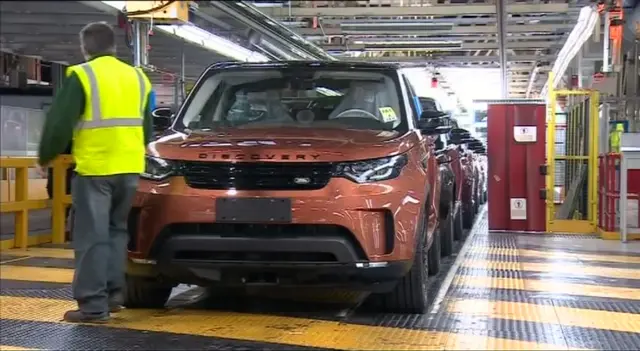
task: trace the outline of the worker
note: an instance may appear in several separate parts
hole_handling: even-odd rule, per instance
[[[72,181],[72,200],[75,211],[73,230],[72,234],[75,259],[75,273],[73,281],[73,295],[79,309],[66,312],[63,319],[68,322],[100,323],[109,321],[110,313],[121,311],[124,298],[125,272],[128,238],[127,221],[139,178],[145,167],[145,150],[152,134],[152,117],[148,105],[151,86],[150,81],[142,71],[116,59],[115,34],[111,26],[103,22],[87,24],[80,33],[81,48],[87,62],[67,68],[66,78],[57,94],[47,115],[39,148],[39,165],[41,173],[73,140],[72,153],[75,163],[75,175]]]
[[[621,138],[625,128],[623,123],[615,123],[615,128],[611,131],[610,136],[610,140],[611,152],[615,153],[619,153],[620,151],[620,146]]]

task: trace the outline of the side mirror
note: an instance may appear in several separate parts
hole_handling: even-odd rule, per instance
[[[420,119],[418,122],[418,129],[423,133],[427,135],[436,135],[449,133],[452,128],[451,121],[447,114],[442,112],[436,111],[423,111]]]
[[[438,153],[436,157],[438,164],[443,164],[450,163],[452,160],[452,158],[448,155],[444,153],[440,153],[439,155]]]
[[[468,137],[462,136],[452,136],[451,140],[449,141],[453,144],[460,145],[465,145],[468,147],[470,143],[474,141],[474,139]]]
[[[169,107],[159,107],[152,111],[153,122],[153,126],[155,131],[163,131],[171,127],[173,121],[174,113],[174,109]]]

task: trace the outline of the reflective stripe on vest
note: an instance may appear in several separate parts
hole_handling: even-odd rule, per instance
[[[127,127],[142,126],[143,122],[143,118],[137,117],[133,117],[113,118],[103,119],[101,108],[101,103],[98,83],[93,68],[87,63],[78,66],[83,69],[88,79],[91,95],[91,99],[90,103],[91,107],[91,119],[81,121],[77,126],[77,130],[83,130],[100,128],[119,127]],[[137,69],[135,69],[139,84],[141,116],[144,116],[145,108],[144,104],[145,98],[145,82],[142,73]]]

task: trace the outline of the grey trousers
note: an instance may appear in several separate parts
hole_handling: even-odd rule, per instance
[[[108,176],[85,176],[77,174],[72,180],[72,197],[74,213],[73,236],[72,240],[75,256],[75,273],[73,281],[73,294],[82,312],[94,314],[108,314],[108,299],[122,294],[125,287],[125,272],[127,256],[128,233],[127,229],[128,217],[140,177],[136,174],[127,174]]]

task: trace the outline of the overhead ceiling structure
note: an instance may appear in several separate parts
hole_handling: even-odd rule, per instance
[[[113,25],[117,31],[117,51],[119,58],[132,63],[133,51],[126,46],[127,38],[124,29],[119,28],[116,14],[101,10],[78,1],[50,1],[16,2],[2,1],[0,10],[0,43],[3,51],[29,56],[36,56],[48,61],[72,64],[80,63],[84,60],[81,53],[79,43],[79,31],[89,22],[104,21]],[[149,63],[158,69],[157,73],[150,74],[153,81],[165,80],[163,72],[181,74],[182,51],[185,51],[185,75],[189,78],[197,78],[204,67],[215,61],[230,59],[214,53],[198,45],[190,43],[156,30],[150,38]]]
[[[413,65],[454,68],[498,68],[500,63],[498,23],[496,0],[354,0],[350,1],[300,1],[286,2],[272,1],[268,5],[261,1],[255,3],[263,12],[292,28],[306,39],[315,42],[334,56],[342,59],[400,63],[408,66]],[[581,7],[592,3],[587,0],[506,0],[505,50],[509,69],[509,95],[513,97],[525,97],[531,76],[536,71],[530,89],[538,92],[544,85],[546,74],[558,53],[575,24]],[[597,59],[586,56],[584,60]]]
[[[247,19],[237,12],[243,8],[250,9],[252,5],[244,5],[241,1],[225,3],[202,1],[191,6],[189,22],[183,26],[158,26],[157,22],[152,28],[152,34],[149,39],[149,75],[154,83],[165,83],[184,73],[185,80],[195,80],[208,65],[217,62],[242,59],[243,54],[250,60],[309,59],[326,59],[327,53],[309,43],[284,26],[273,31],[270,25],[257,19]],[[125,5],[125,1],[34,1],[24,2],[0,1],[0,43],[2,51],[20,55],[40,57],[44,60],[72,64],[83,62],[79,46],[79,31],[89,22],[104,21],[113,25],[117,32],[117,52],[120,59],[132,63],[134,51],[130,48],[131,36],[118,20],[118,14]],[[206,40],[185,40],[193,32]]]

